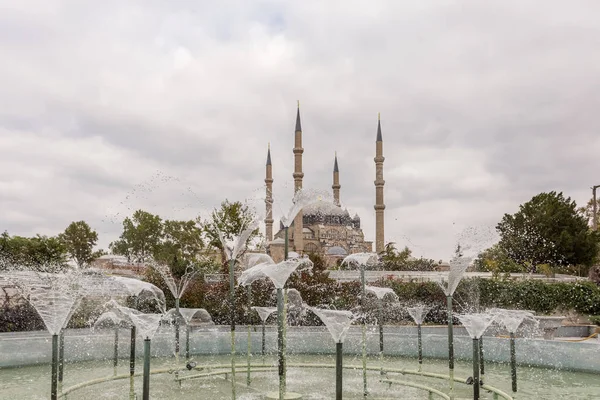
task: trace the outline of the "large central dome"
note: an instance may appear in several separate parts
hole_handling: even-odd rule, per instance
[[[325,216],[329,215],[342,216],[349,216],[348,211],[341,208],[333,203],[324,201],[319,201],[304,207],[302,211],[304,215],[317,216]]]

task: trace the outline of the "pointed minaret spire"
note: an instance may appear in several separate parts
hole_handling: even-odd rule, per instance
[[[265,229],[265,233],[267,244],[268,247],[269,242],[273,240],[273,224],[272,207],[273,203],[272,192],[272,183],[273,185],[272,170],[271,158],[270,149],[270,142],[268,145],[268,149],[266,165],[266,179],[265,177],[266,191],[265,204],[266,208]]]
[[[270,141],[268,144],[268,149],[266,165],[269,166],[271,165],[271,160],[270,145]]]
[[[337,158],[337,153],[336,151],[334,160],[333,177],[333,183],[332,187],[333,191],[334,203],[339,206],[340,206],[340,190],[341,186],[339,182],[339,170]]]
[[[298,103],[295,132],[293,153],[294,155],[294,171],[293,175],[294,181],[294,195],[298,190],[302,189],[303,178],[304,174],[302,168],[302,155],[304,150],[302,146],[302,134],[299,110],[299,100]],[[293,240],[295,251],[301,255],[303,252],[303,214],[300,210],[294,220]]]
[[[376,155],[374,159],[376,167],[376,179],[374,182],[376,189],[376,200],[374,208],[376,215],[376,223],[375,250],[378,254],[384,251],[384,213],[385,207],[383,190],[385,182],[383,178],[383,164],[385,159],[383,155],[383,144],[381,131],[380,114],[378,114],[377,141],[376,139]]]
[[[295,130],[296,132],[300,132],[302,131],[301,126],[301,120],[299,112],[299,106],[300,108],[299,101],[298,99],[297,104],[297,110],[296,123]]]

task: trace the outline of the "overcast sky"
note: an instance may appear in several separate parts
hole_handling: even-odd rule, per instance
[[[262,195],[267,142],[271,143],[276,221],[289,204],[293,189],[293,142],[296,100],[300,99],[304,144],[304,187],[331,190],[334,151],[338,153],[342,204],[360,215],[367,239],[374,240],[374,161],[377,113],[381,112],[384,147],[386,240],[411,247],[416,255],[448,260],[460,231],[469,226],[494,226],[506,212],[514,213],[520,204],[541,191],[560,190],[582,204],[591,196],[590,186],[598,183],[600,89],[600,1],[489,1],[332,1],[64,0],[0,0],[0,229],[18,235],[57,234],[72,221],[84,219],[99,232],[102,248],[120,234],[122,217],[141,207],[169,218],[194,218],[227,199],[236,200]]]

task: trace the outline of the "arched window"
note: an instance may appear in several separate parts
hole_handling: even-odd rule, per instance
[[[316,244],[312,243],[307,243],[304,248],[304,251],[307,253],[316,253],[318,252],[318,248]]]

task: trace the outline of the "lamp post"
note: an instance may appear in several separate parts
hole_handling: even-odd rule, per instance
[[[597,199],[596,192],[600,185],[595,185],[591,187],[593,195],[593,204],[592,227],[595,232],[598,229],[597,222]]]

